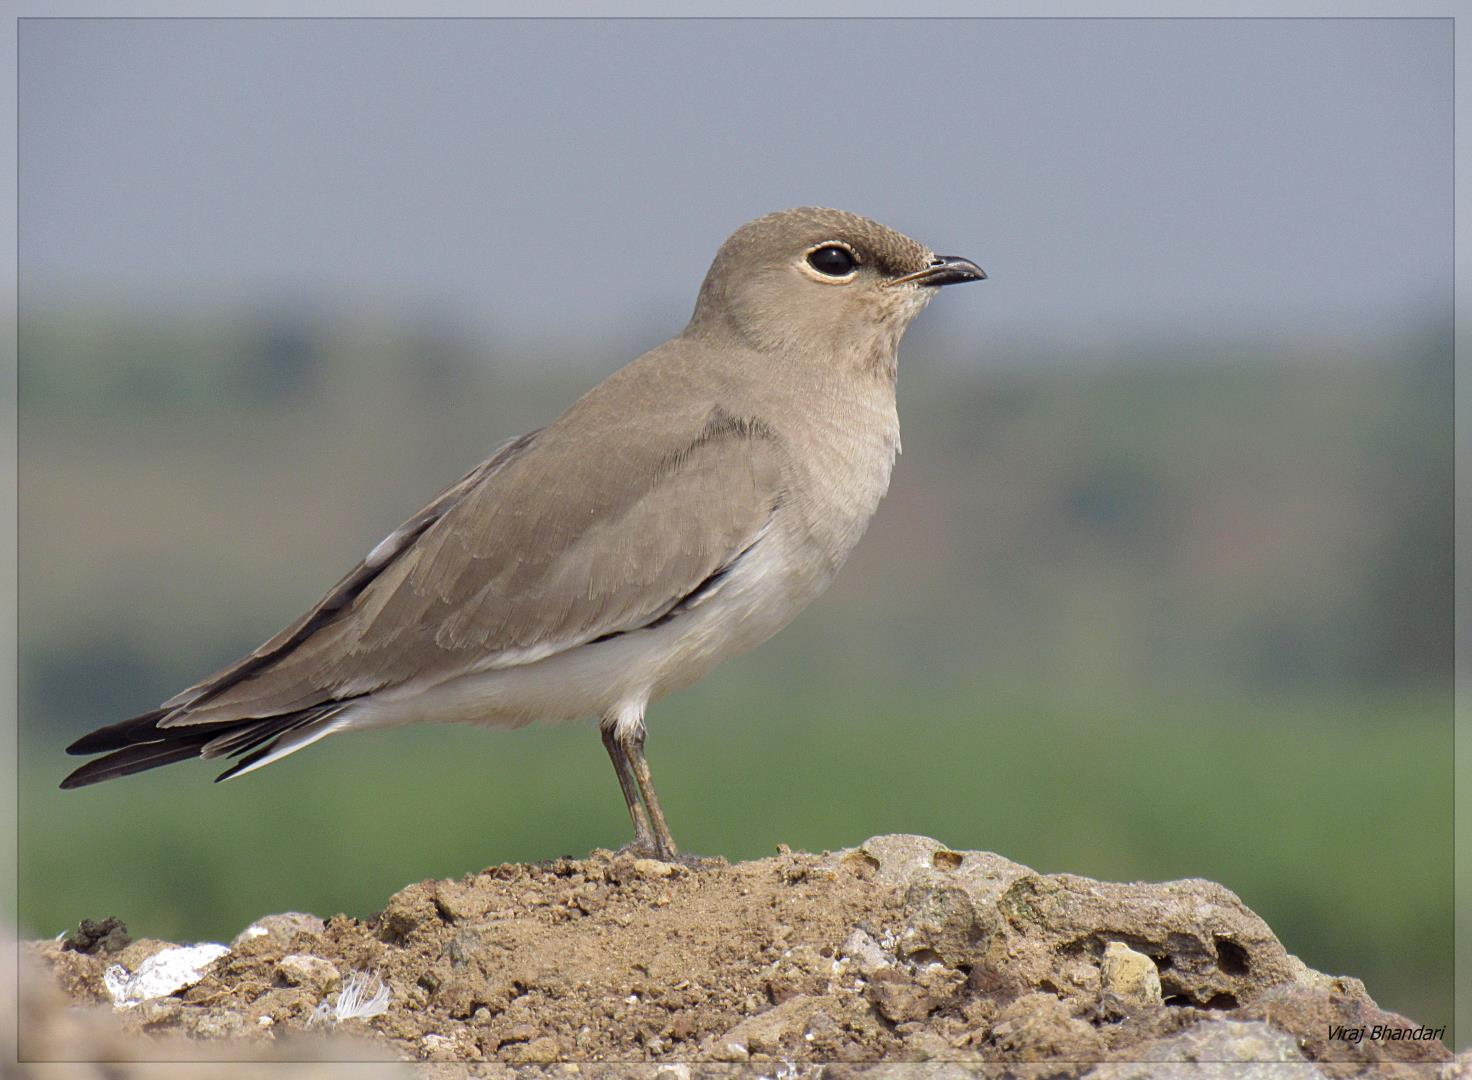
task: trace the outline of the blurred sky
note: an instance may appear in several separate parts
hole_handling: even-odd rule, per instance
[[[1309,340],[1375,338],[1451,318],[1451,23],[1447,20],[566,20],[26,20],[20,24],[20,261],[23,310],[108,301],[170,311],[290,303],[453,319],[509,343],[664,337],[683,322],[714,248],[740,222],[780,206],[818,202],[864,212],[988,268],[985,303],[940,305],[914,338],[1075,343],[1142,334],[1205,340],[1227,332]]]

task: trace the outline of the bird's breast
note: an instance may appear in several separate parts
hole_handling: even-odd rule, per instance
[[[800,430],[793,432],[794,450],[790,465],[794,474],[786,492],[794,513],[787,525],[802,532],[803,546],[825,586],[861,538],[889,485],[893,466],[900,447],[899,427],[893,391],[854,395],[849,401],[830,402],[828,408],[810,412]]]

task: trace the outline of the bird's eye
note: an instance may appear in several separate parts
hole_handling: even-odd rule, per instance
[[[846,277],[854,271],[856,263],[853,253],[844,247],[834,244],[819,246],[807,255],[807,262],[813,269],[826,276],[838,278]]]

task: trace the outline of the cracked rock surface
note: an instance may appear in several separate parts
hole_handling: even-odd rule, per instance
[[[426,881],[402,889],[372,918],[269,915],[246,930],[190,985],[129,1008],[114,1008],[103,977],[116,964],[131,972],[168,943],[127,940],[105,922],[75,940],[25,944],[32,979],[108,1028],[109,1047],[130,1037],[168,1046],[221,1042],[252,1057],[307,1057],[312,1040],[348,1040],[370,1055],[430,1063],[481,1062],[474,1075],[499,1076],[507,1065],[554,1075],[639,1076],[683,1080],[686,1062],[705,1062],[700,1074],[885,1078],[901,1063],[926,1062],[925,1077],[989,1075],[1125,1078],[1215,1075],[1311,1078],[1363,1075],[1455,1076],[1468,1067],[1435,1038],[1331,1040],[1333,1026],[1420,1030],[1419,1024],[1379,1009],[1358,980],[1315,973],[1285,951],[1268,926],[1222,885],[1202,880],[1127,885],[1036,872],[992,853],[951,851],[928,837],[882,836],[836,854],[791,853],[734,865],[712,859],[688,868],[602,852],[530,865],[499,865],[458,880]],[[46,1059],[60,1052],[46,1022],[20,1030],[22,1057]],[[70,1038],[62,1056],[85,1059],[86,1049]]]

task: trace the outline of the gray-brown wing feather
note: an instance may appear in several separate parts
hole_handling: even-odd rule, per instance
[[[159,726],[222,722],[245,716],[270,716],[421,679],[435,681],[467,672],[532,661],[657,620],[745,549],[763,529],[782,491],[781,444],[762,423],[706,403],[656,418],[587,407],[572,425],[555,424],[503,460],[486,462],[395,534],[403,543],[355,590],[351,574],[312,612],[225,673],[224,685],[206,683],[176,698],[178,711]],[[629,427],[660,434],[630,440]]]
[[[376,546],[368,555],[332,587],[314,607],[248,655],[175,695],[163,703],[163,710],[178,710],[202,704],[245,679],[271,665],[341,614],[361,592],[416,541],[426,529],[441,517],[471,490],[531,444],[540,429],[501,444],[489,457],[419,511]]]

